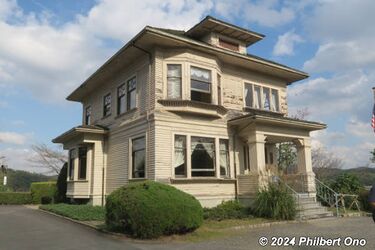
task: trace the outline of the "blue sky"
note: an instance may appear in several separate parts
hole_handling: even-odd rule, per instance
[[[336,0],[305,1],[279,0],[250,1],[238,0],[234,6],[232,1],[212,0],[163,0],[146,0],[142,1],[120,0],[81,1],[69,0],[0,0],[0,156],[6,156],[8,165],[14,169],[39,170],[30,166],[28,159],[33,155],[29,145],[37,143],[51,144],[51,139],[81,122],[81,104],[66,101],[65,97],[80,84],[145,25],[186,30],[206,16],[210,15],[266,35],[265,39],[250,47],[247,52],[306,71],[311,77],[288,88],[288,102],[291,115],[297,110],[307,108],[309,112],[307,119],[328,123],[328,130],[312,134],[314,147],[322,147],[343,160],[346,168],[369,164],[369,153],[375,146],[374,133],[369,125],[373,101],[372,88],[375,84],[375,31],[373,27],[375,16],[372,12],[375,8],[375,1],[369,0],[356,1]]]

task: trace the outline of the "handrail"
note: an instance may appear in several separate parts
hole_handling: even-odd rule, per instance
[[[338,200],[339,202],[338,196],[340,195],[328,186],[316,178],[315,177],[315,181],[317,185],[316,192],[317,196],[318,196],[326,202],[327,202],[329,206],[333,207],[334,205],[336,208],[336,216],[339,217],[339,207]],[[327,199],[327,194],[325,193],[323,189],[326,189],[327,191],[332,193],[331,196],[330,195]],[[334,198],[334,202],[332,205],[331,197],[333,193]]]
[[[285,182],[278,176],[273,176],[270,178],[274,178],[275,179],[287,187],[287,190],[288,188],[291,192],[292,190],[292,192],[296,198],[296,201],[299,206],[300,204],[300,194],[297,192]]]

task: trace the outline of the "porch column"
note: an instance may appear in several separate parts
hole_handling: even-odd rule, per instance
[[[311,194],[315,195],[316,191],[315,182],[315,175],[312,169],[311,148],[311,142],[310,138],[305,138],[303,139],[299,139],[296,141],[297,153],[298,175],[299,173],[303,179],[303,187],[304,187],[302,191]]]
[[[262,134],[257,134],[257,133],[250,136],[249,137],[247,142],[249,149],[250,174],[255,174],[259,176],[258,182],[258,186],[261,187],[265,187],[268,183],[268,177],[266,169],[265,158],[265,136]]]

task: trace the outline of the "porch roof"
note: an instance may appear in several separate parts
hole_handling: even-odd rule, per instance
[[[327,125],[322,123],[304,120],[294,118],[286,117],[279,113],[262,111],[254,112],[237,117],[234,118],[228,121],[228,125],[241,125],[253,123],[259,123],[266,124],[275,125],[283,127],[291,127],[300,129],[308,131],[312,131],[319,130],[327,128]]]
[[[92,134],[103,134],[103,135],[108,133],[108,129],[104,127],[95,125],[81,125],[79,126],[73,127],[73,128],[65,132],[52,140],[53,143],[62,143],[66,142],[75,137],[78,135],[85,134],[83,133]]]

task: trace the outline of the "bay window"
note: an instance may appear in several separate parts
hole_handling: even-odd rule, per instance
[[[168,64],[167,67],[167,94],[169,99],[181,99],[182,93],[182,76],[181,65],[179,64]]]
[[[174,169],[175,177],[186,177],[187,170],[186,167],[187,166],[186,161],[186,136],[180,135],[175,135],[174,146]]]
[[[145,152],[146,154],[145,147],[145,137],[141,137],[133,139],[132,140],[131,146],[132,150],[132,162],[131,160],[132,168],[132,178],[144,178],[145,176]]]
[[[250,108],[270,110],[270,111],[279,112],[279,101],[278,90],[269,88],[270,87],[263,87],[261,86],[248,83],[245,83],[244,90],[244,98],[245,106]]]
[[[214,138],[174,134],[173,169],[175,178],[205,177],[230,178],[229,146],[229,139]]]
[[[191,82],[191,100],[196,101],[208,103],[211,103],[211,86],[212,82],[211,71],[209,70],[204,69],[192,66],[190,70]]]

